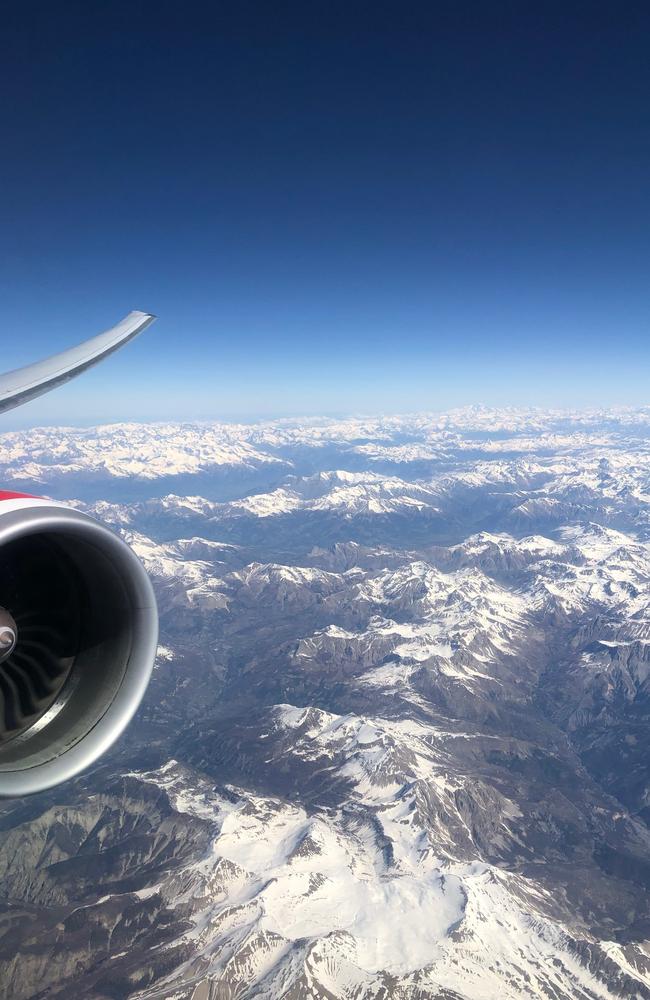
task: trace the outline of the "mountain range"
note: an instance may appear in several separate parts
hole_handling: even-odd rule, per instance
[[[5,485],[71,501],[112,527],[132,545],[153,579],[161,615],[160,647],[150,691],[126,735],[98,766],[58,789],[0,807],[0,981],[7,1000],[77,997],[81,1000],[480,1000],[650,998],[650,409],[579,412],[471,408],[443,414],[271,421],[257,424],[122,424],[88,429],[44,428],[0,436],[0,476]]]

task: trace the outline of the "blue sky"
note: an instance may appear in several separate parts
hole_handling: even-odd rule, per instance
[[[118,3],[17,4],[3,14],[6,48],[1,66],[2,110],[0,277],[3,370],[19,366],[105,329],[133,307],[155,312],[160,320],[140,340],[76,382],[3,418],[6,428],[32,423],[138,419],[243,419],[279,415],[436,409],[476,402],[574,406],[649,403],[650,252],[649,13],[642,5],[583,4],[447,3]]]

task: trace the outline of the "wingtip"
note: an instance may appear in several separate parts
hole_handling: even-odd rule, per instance
[[[72,348],[14,371],[0,374],[0,412],[13,408],[53,389],[101,361],[143,332],[157,317],[153,314],[139,310],[133,310],[114,327]]]

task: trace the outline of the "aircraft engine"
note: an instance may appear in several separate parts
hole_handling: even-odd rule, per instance
[[[0,796],[19,796],[45,789],[74,775],[98,758],[124,729],[137,708],[151,675],[157,644],[157,611],[151,584],[139,560],[124,542],[89,516],[58,503],[24,495],[0,492]]]

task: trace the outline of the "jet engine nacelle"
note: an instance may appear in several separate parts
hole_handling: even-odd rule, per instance
[[[74,775],[97,759],[127,726],[145,692],[155,658],[158,625],[155,599],[150,581],[136,555],[117,536],[85,514],[55,502],[18,494],[0,492],[0,796],[18,796],[45,789]]]

